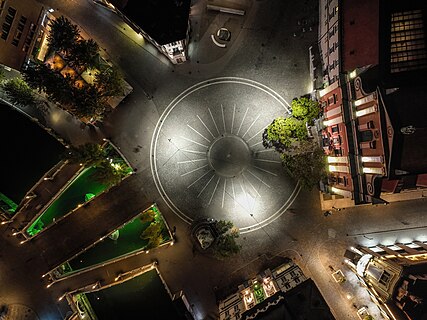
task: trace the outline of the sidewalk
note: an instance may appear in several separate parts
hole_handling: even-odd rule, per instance
[[[326,195],[319,191],[319,195],[321,206],[322,211],[341,209],[355,207],[354,200],[350,198],[343,198],[338,195]],[[427,189],[421,189],[414,190],[409,190],[398,193],[393,193],[381,194],[381,198],[389,203],[394,202],[402,201],[419,199],[427,197]],[[361,204],[356,206],[361,206],[372,205],[370,202],[366,204]]]

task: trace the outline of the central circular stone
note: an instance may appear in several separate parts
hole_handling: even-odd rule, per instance
[[[216,173],[224,177],[235,177],[239,175],[250,165],[251,159],[251,152],[249,147],[245,141],[240,137],[233,134],[224,134],[214,140],[207,152],[207,156],[209,164]]]

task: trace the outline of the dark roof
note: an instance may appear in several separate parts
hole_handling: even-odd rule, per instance
[[[162,45],[176,41],[185,39],[187,32],[190,8],[190,0],[111,0],[112,3],[130,20],[137,25],[160,45]]]
[[[246,311],[242,314],[242,319],[246,319],[246,317],[251,316],[258,312],[258,315],[253,319],[260,320],[297,320],[301,319],[312,320],[333,320],[335,319],[319,290],[312,279],[308,279],[294,288],[284,293],[282,292],[278,292],[257,305],[253,308]]]
[[[343,32],[342,45],[342,51],[343,71],[349,72],[357,68],[372,64],[378,64],[379,56],[379,0],[361,0],[357,1],[342,1],[343,8],[339,10],[342,11],[342,28]]]
[[[424,102],[427,101],[427,85],[421,85],[415,86],[399,87],[399,89],[389,94],[382,94],[385,101],[385,107],[390,118],[394,132],[390,166],[391,174],[397,169],[416,174],[423,173],[427,173],[427,148],[425,147],[427,144],[427,109]],[[403,134],[400,128],[411,126],[415,127],[415,132],[412,134]]]

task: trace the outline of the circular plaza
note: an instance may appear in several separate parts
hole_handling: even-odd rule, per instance
[[[260,229],[273,221],[286,211],[298,195],[300,186],[288,176],[282,166],[279,155],[272,149],[265,149],[262,144],[262,133],[275,117],[289,115],[289,105],[280,95],[270,88],[252,80],[234,77],[222,77],[203,81],[189,88],[177,96],[167,107],[159,119],[154,132],[151,145],[151,168],[156,186],[162,198],[174,213],[188,223],[201,218],[211,218],[219,220],[230,220],[244,233]]]

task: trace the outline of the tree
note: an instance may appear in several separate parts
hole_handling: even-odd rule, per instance
[[[90,177],[96,181],[100,183],[110,187],[116,185],[120,183],[123,177],[122,176],[113,166],[109,161],[104,161],[99,164],[96,165],[96,170],[92,173]]]
[[[153,209],[150,209],[146,211],[141,215],[140,219],[142,223],[151,223],[155,221],[155,217],[156,213]]]
[[[273,148],[281,154],[282,162],[292,177],[300,181],[304,188],[311,189],[326,177],[326,158],[323,152],[313,140],[309,138],[306,124],[311,125],[315,119],[319,117],[320,111],[319,103],[306,97],[301,97],[293,100],[291,105],[292,109],[292,113],[290,117],[278,117],[266,128],[263,134],[263,146],[266,148]]]
[[[308,144],[302,144],[302,146],[297,147],[293,150],[293,154],[283,153],[281,156],[284,165],[292,177],[301,182],[302,187],[310,190],[326,177],[326,158],[323,151],[320,147]]]
[[[0,84],[4,79],[5,77],[4,72],[1,68],[0,70]]]
[[[47,95],[49,100],[56,103],[60,103],[64,105],[71,105],[74,100],[72,87],[70,84],[71,80],[69,78],[65,78],[58,72],[56,72],[43,63],[30,63],[22,72],[25,82],[33,89],[39,92],[43,92]]]
[[[314,100],[305,97],[301,97],[293,100],[291,104],[292,112],[292,116],[304,122],[306,122],[310,125],[313,123],[314,119],[318,118],[320,113],[320,106],[318,102]]]
[[[82,88],[73,87],[72,92],[73,90],[74,103],[70,107],[73,114],[80,118],[94,118],[98,120],[102,119],[107,108],[106,104],[101,98],[97,89],[94,85],[87,85]]]
[[[232,256],[236,254],[240,251],[241,247],[236,241],[239,236],[239,232],[237,228],[233,224],[233,223],[229,221],[220,220],[215,222],[214,226],[216,230],[218,235],[214,243],[211,247],[215,256],[221,259],[226,258]]]
[[[40,103],[37,99],[33,92],[33,90],[29,87],[25,81],[19,78],[13,78],[2,83],[2,87],[5,91],[8,98],[12,103],[24,107],[38,107]]]
[[[74,46],[80,36],[80,32],[77,26],[71,23],[72,22],[63,16],[60,17],[50,22],[50,31],[47,37],[50,49],[56,52],[63,52],[68,53]]]
[[[285,119],[285,121],[283,129],[284,130],[284,134],[293,139],[295,139],[302,140],[307,139],[308,135],[307,132],[307,128],[304,121],[296,118],[294,117],[289,117]]]
[[[308,138],[307,129],[303,121],[291,116],[287,118],[281,117],[274,119],[272,123],[265,129],[263,136],[263,144],[265,148],[273,147],[279,152],[283,152],[289,148],[292,144],[299,140],[304,140]]]
[[[62,158],[68,160],[73,163],[81,164],[86,167],[90,167],[95,165],[99,165],[106,160],[107,155],[105,151],[101,145],[93,143],[87,143],[77,146],[71,146],[62,156]]]
[[[99,68],[99,47],[97,43],[92,39],[87,40],[80,40],[75,43],[70,49],[69,56],[68,54],[67,59],[71,65],[78,67],[83,67],[84,69],[91,68]]]
[[[144,239],[148,240],[147,248],[150,249],[156,247],[162,243],[164,239],[163,238],[162,234],[163,228],[163,223],[159,221],[150,224],[143,232],[140,237]]]
[[[101,71],[96,74],[95,79],[95,84],[101,96],[106,97],[121,95],[123,94],[123,89],[124,85],[122,77],[117,69],[113,67],[103,67]]]

